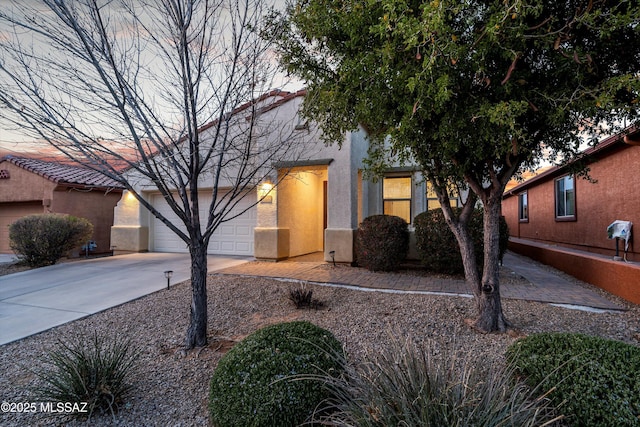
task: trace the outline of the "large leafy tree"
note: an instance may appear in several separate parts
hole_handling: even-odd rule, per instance
[[[241,201],[250,196],[256,204],[255,190],[263,178],[271,174],[275,161],[296,159],[303,149],[303,136],[294,131],[294,119],[265,114],[279,100],[278,96],[262,97],[278,75],[269,47],[253,30],[263,23],[264,2],[253,0],[37,0],[4,2],[0,11],[0,121],[11,124],[24,135],[46,142],[74,161],[114,179],[184,241],[190,253],[192,298],[185,347],[190,348],[207,344],[208,309],[206,281],[208,244],[218,227],[243,213]],[[151,188],[161,193],[177,220],[173,220],[156,209],[142,191]],[[202,203],[205,190],[210,202]]]
[[[290,5],[286,14],[276,14],[267,37],[277,42],[282,63],[287,70],[307,82],[309,94],[305,102],[305,113],[320,123],[328,140],[340,140],[339,135],[362,124],[371,136],[370,167],[380,169],[389,157],[417,161],[439,197],[447,221],[460,244],[467,280],[473,291],[479,311],[473,325],[484,331],[503,331],[509,326],[502,312],[499,286],[498,229],[502,192],[513,174],[534,165],[543,153],[566,160],[575,159],[584,140],[595,143],[604,131],[613,132],[636,119],[639,92],[640,48],[640,5],[639,1],[577,0],[435,0],[431,1],[391,0],[299,0]],[[473,246],[466,225],[477,198],[484,208],[484,266],[476,265]],[[466,185],[472,192],[458,216],[451,210],[448,194],[452,184]]]

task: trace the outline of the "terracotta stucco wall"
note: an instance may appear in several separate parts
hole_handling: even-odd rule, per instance
[[[25,170],[7,161],[0,162],[0,169],[9,171],[9,179],[0,179],[0,202],[13,202],[36,201],[50,200],[56,184],[34,173]]]
[[[89,191],[85,191],[70,189],[61,189],[54,192],[51,208],[51,212],[69,214],[87,219],[93,224],[94,228],[93,240],[97,243],[96,253],[110,252],[110,238],[111,226],[113,225],[114,209],[121,196],[121,192]]]
[[[554,179],[552,178],[528,189],[529,221],[525,222],[518,222],[518,196],[510,196],[503,201],[503,214],[508,221],[511,236],[557,244],[607,255],[614,255],[615,241],[607,239],[606,227],[615,220],[628,220],[635,224],[632,234],[640,242],[640,233],[640,146],[622,146],[596,162],[590,165],[590,174],[596,183],[579,178],[575,181],[576,197],[576,221],[555,221]],[[640,245],[631,244],[629,250],[629,260],[640,260]]]

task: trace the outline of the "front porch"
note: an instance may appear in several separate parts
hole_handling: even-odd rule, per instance
[[[362,199],[361,175],[357,169],[341,167],[339,159],[320,159],[318,160],[279,165],[277,186],[266,185],[258,192],[257,219],[257,226],[254,230],[254,256],[259,260],[278,261],[307,255],[320,253],[323,261],[349,263],[354,260],[354,239],[357,226],[361,218],[360,207]]]

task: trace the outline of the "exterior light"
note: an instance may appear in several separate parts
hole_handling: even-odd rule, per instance
[[[170,280],[173,274],[173,272],[172,270],[168,270],[163,272],[167,280],[167,289],[171,288],[170,287]]]
[[[274,187],[274,186],[269,177],[266,177],[261,184],[258,189],[258,195],[260,203],[268,203],[266,204],[272,203],[272,195],[270,194]]]

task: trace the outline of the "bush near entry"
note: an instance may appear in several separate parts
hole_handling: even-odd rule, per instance
[[[359,265],[373,271],[392,271],[398,269],[403,260],[405,259],[409,248],[409,237],[408,226],[405,220],[397,216],[385,215],[374,215],[364,219],[358,228],[356,242],[356,260]]]
[[[447,274],[464,274],[464,269],[458,243],[453,233],[447,224],[441,209],[437,209],[424,212],[416,216],[414,220],[417,252],[424,267],[433,272]],[[483,213],[481,209],[475,209],[468,223],[469,232],[474,245],[477,265],[482,270],[484,255]],[[501,216],[499,228],[500,232],[499,241],[500,260],[508,248],[509,230],[505,219]],[[453,208],[454,215],[458,215],[461,208]]]
[[[34,214],[19,219],[10,225],[9,231],[10,245],[13,251],[18,254],[22,261],[33,267],[37,267],[55,264],[61,258],[73,249],[90,240],[93,233],[93,226],[87,219],[61,214]]]
[[[571,426],[640,426],[640,348],[623,342],[579,334],[567,333],[542,333],[532,335],[514,343],[507,351],[507,358],[515,367],[517,372],[525,377],[528,384],[541,387],[541,391],[552,390],[548,396],[557,405],[562,404],[559,410],[568,416],[567,420]]]
[[[231,349],[220,361],[213,375],[210,386],[209,407],[211,419],[216,427],[255,426],[298,426],[308,420],[329,395],[325,382],[318,379],[320,375],[338,375],[343,371],[340,362],[344,357],[341,343],[328,331],[306,321],[297,321],[268,326],[253,333]]]

